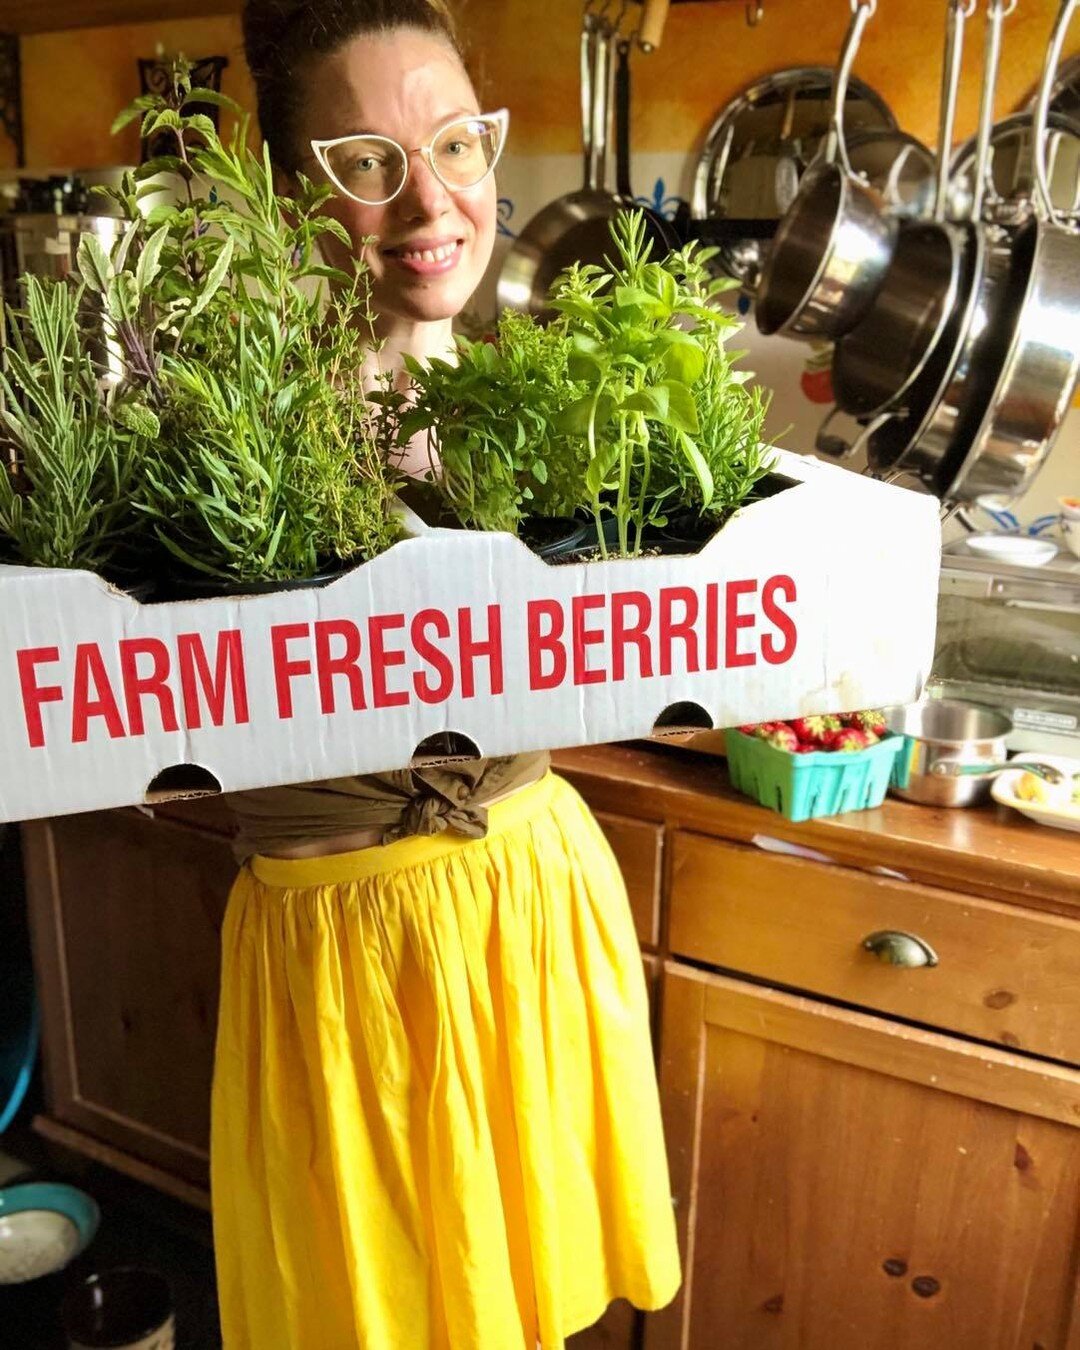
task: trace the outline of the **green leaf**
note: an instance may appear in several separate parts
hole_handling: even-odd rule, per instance
[[[694,384],[702,375],[705,365],[705,353],[692,335],[681,330],[673,329],[664,334],[666,348],[662,360],[662,368],[667,376],[688,386]]]
[[[204,311],[225,280],[234,251],[233,239],[227,238],[224,243],[215,262],[203,284],[203,288],[190,313],[190,317],[195,317]]]
[[[115,420],[129,430],[148,439],[155,440],[160,432],[160,420],[145,404],[127,401],[116,405],[114,413]]]
[[[711,503],[714,492],[714,481],[708,466],[699,448],[690,437],[680,430],[677,434],[680,447],[691,467],[701,487],[702,495],[702,506],[707,507]]]
[[[135,280],[136,290],[140,296],[146,293],[149,286],[157,276],[160,269],[160,257],[162,249],[169,235],[169,225],[162,225],[150,236],[143,248],[136,267]]]
[[[668,399],[667,422],[682,433],[696,434],[699,429],[699,424],[695,400],[689,388],[678,380],[668,380],[660,388],[667,389]]]
[[[193,114],[183,116],[184,130],[195,132],[209,142],[215,142],[218,138],[217,130],[211,118],[205,114]]]
[[[598,430],[607,425],[615,409],[615,400],[608,395],[601,395],[598,400],[591,393],[580,398],[559,413],[557,419],[557,426],[560,431],[570,434],[586,435],[591,424]]]
[[[218,91],[202,87],[193,87],[185,98],[182,106],[186,107],[190,104],[208,104],[225,109],[239,116],[243,111],[240,105],[230,98]]]
[[[140,117],[144,110],[136,104],[132,104],[119,113],[114,119],[110,127],[110,135],[116,135],[133,121]]]
[[[112,265],[98,236],[91,233],[84,233],[80,240],[76,259],[79,273],[85,283],[90,289],[99,294],[105,294],[113,272]]]
[[[165,129],[170,129],[178,131],[182,130],[182,122],[179,114],[175,109],[167,107],[149,116],[143,130],[144,138],[148,139],[157,133]]]

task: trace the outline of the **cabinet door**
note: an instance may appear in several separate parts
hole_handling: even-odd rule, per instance
[[[684,1263],[684,1287],[675,1305],[644,1320],[646,1350],[1076,1350],[1080,1345],[1080,1128],[1080,1074],[1070,1069],[669,963],[663,978],[661,1089]]]
[[[201,1188],[207,1184],[210,1091],[219,975],[219,929],[235,866],[226,840],[122,810],[60,818],[22,826],[38,979],[42,996],[49,1117]]]

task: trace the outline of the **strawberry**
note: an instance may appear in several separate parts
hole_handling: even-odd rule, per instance
[[[871,732],[879,739],[886,731],[886,723],[884,715],[880,710],[866,710],[853,712],[843,715],[843,722],[845,726]]]
[[[764,737],[767,743],[780,750],[793,753],[799,750],[799,740],[794,730],[782,722],[773,724],[771,729]]]
[[[833,715],[815,715],[807,717],[791,719],[790,725],[801,742],[816,746],[823,745],[827,734],[842,728],[840,718]]]
[[[872,743],[869,739],[867,733],[857,728],[849,727],[831,731],[824,747],[833,752],[855,752],[866,748]]]
[[[745,734],[753,736],[760,739],[766,739],[771,732],[777,728],[786,725],[782,722],[770,721],[757,724],[752,724],[740,727],[737,729]]]

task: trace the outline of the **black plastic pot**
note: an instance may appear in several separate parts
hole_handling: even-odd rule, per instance
[[[572,518],[532,516],[523,520],[519,528],[519,537],[535,554],[546,560],[560,560],[587,546],[593,534],[591,525]]]
[[[341,564],[307,578],[273,579],[246,582],[227,580],[211,576],[175,575],[169,577],[157,599],[181,600],[252,596],[299,590],[316,589],[329,584],[347,573],[355,564]]]
[[[669,516],[667,523],[659,532],[659,540],[665,551],[689,553],[695,553],[701,550],[715,535],[721,527],[722,523],[717,517],[704,515],[694,511],[680,511]]]

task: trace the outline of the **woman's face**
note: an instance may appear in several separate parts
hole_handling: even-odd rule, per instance
[[[424,145],[450,120],[482,112],[457,53],[440,36],[405,27],[386,33],[361,35],[307,67],[297,133],[303,151],[311,141],[369,132],[394,139],[409,152],[409,175],[400,193],[386,205],[369,207],[337,193],[325,207],[349,232],[353,255],[362,256],[370,268],[373,290],[372,303],[382,331],[389,331],[397,321],[426,322],[448,319],[458,314],[476,289],[490,260],[496,231],[497,199],[493,174],[474,188],[451,193],[436,177],[423,156],[411,152]],[[343,243],[327,236],[324,246],[330,264],[348,269],[349,255]],[[303,171],[320,182],[324,175],[313,157],[302,162]],[[363,241],[371,235],[375,242],[365,247]]]

